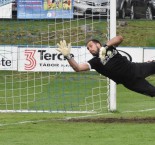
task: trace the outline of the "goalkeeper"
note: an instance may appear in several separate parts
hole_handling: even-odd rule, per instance
[[[101,43],[97,40],[96,39],[92,39],[87,42],[87,48],[89,51],[94,57],[90,60],[89,61],[84,63],[78,64],[70,54],[71,46],[70,42],[68,45],[67,45],[65,40],[61,41],[57,44],[59,48],[57,48],[58,51],[64,55],[64,56],[68,61],[71,67],[77,72],[83,71],[87,71],[93,69],[94,69],[99,73],[111,79],[117,83],[118,84],[122,84],[127,88],[131,90],[148,96],[153,97],[155,96],[155,87],[148,82],[145,78],[150,75],[155,74],[155,62],[151,61],[152,62],[136,63],[132,62],[128,60],[125,56],[123,56],[118,52],[116,48],[123,40],[122,36],[116,36],[110,40],[102,47]]]

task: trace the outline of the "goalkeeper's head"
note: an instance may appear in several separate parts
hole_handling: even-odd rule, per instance
[[[96,39],[91,39],[89,40],[88,40],[86,44],[87,48],[92,55],[95,56],[99,56],[99,51],[102,46],[102,44],[100,43],[101,42]]]

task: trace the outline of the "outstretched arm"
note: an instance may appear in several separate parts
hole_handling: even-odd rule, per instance
[[[106,44],[108,47],[111,46],[117,46],[123,41],[123,37],[119,35],[120,36],[117,36],[109,40]]]
[[[72,58],[68,60],[69,63],[72,68],[77,72],[86,71],[90,70],[88,63],[85,63],[79,64],[73,59],[75,58]]]
[[[89,64],[87,63],[79,64],[73,59],[75,58],[72,58],[70,53],[71,45],[69,42],[68,47],[65,40],[62,41],[59,41],[61,42],[57,44],[59,48],[57,48],[57,52],[58,51],[64,55],[64,56],[68,61],[71,67],[77,72],[83,71],[87,71],[90,70]]]

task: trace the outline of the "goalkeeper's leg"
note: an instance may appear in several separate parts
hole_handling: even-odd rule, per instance
[[[125,84],[124,86],[129,89],[138,93],[140,93],[151,97],[155,97],[155,87],[146,80],[144,79],[138,78],[140,79],[136,79],[132,84]]]
[[[145,78],[151,75],[155,74],[155,62],[153,61],[149,62],[141,63],[135,63],[135,68],[137,76],[141,78]]]

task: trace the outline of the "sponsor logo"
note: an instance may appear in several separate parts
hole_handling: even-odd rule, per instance
[[[55,53],[47,53],[46,50],[38,50],[39,56],[40,56],[40,60],[56,60],[57,59],[63,61],[61,60],[66,60],[66,58],[64,58],[64,57],[60,52],[59,54]],[[74,56],[72,53],[71,55],[74,57]]]
[[[1,46],[2,49],[0,51],[0,70],[17,70],[17,47],[12,47],[14,48],[6,46],[5,48],[5,46]]]
[[[34,56],[36,51],[37,50],[25,50],[25,53],[27,64],[25,64],[25,70],[31,70],[35,68],[36,66],[36,60]]]
[[[131,55],[124,51],[120,50],[118,50],[123,56],[127,57],[128,60],[132,62],[132,58]]]
[[[52,62],[52,63],[49,61],[53,60],[53,61],[57,60],[62,61],[67,59],[60,53],[59,54],[57,53],[50,53],[46,51],[48,50],[25,50],[26,62],[25,66],[25,70],[33,70],[37,65],[41,67],[59,67],[59,64],[57,63]],[[71,55],[74,57],[74,56],[72,53]],[[37,54],[35,57],[36,52]]]
[[[9,56],[6,57],[6,55],[9,55],[9,53],[7,51],[5,55],[5,52],[2,56],[2,54],[0,54],[1,59],[0,60],[0,65],[4,67],[7,66],[11,66],[12,65],[12,61],[14,60],[11,60],[8,58]],[[10,52],[10,54],[11,56],[12,52]]]
[[[0,65],[3,66],[11,66],[11,60],[3,58],[0,60]]]

